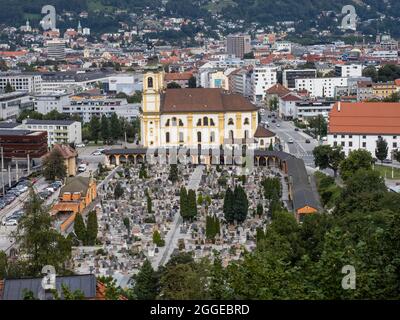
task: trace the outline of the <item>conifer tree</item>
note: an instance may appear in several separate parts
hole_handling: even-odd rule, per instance
[[[78,239],[83,242],[84,245],[86,245],[87,241],[87,231],[82,215],[79,213],[78,213],[75,218],[74,225],[74,231]]]
[[[91,211],[88,216],[87,225],[87,243],[88,245],[93,246],[96,244],[98,229],[98,224],[96,211]]]

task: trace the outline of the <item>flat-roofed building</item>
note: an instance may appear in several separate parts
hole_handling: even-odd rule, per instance
[[[0,94],[0,119],[6,120],[11,119],[16,119],[20,113],[22,111],[27,109],[32,110],[34,105],[32,97],[28,93],[24,92],[14,92],[10,93]]]
[[[47,132],[38,132],[27,130],[18,130],[0,129],[0,145],[3,149],[4,158],[9,159],[26,159],[29,154],[30,159],[34,159],[41,158],[48,153]]]

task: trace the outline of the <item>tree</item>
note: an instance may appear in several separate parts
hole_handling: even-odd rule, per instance
[[[204,201],[204,199],[202,193],[199,193],[197,200],[197,204],[200,206],[203,205]]]
[[[191,88],[197,88],[197,81],[195,77],[193,76],[189,79],[188,83],[188,87]]]
[[[0,251],[0,279],[4,279],[7,275],[8,258],[6,253],[4,251]]]
[[[146,167],[144,163],[142,163],[139,173],[139,179],[147,179],[148,175],[147,177],[147,172]]]
[[[327,135],[327,122],[323,116],[322,115],[318,115],[320,116],[310,118],[309,121],[309,127],[315,132],[313,133],[319,136],[322,137]]]
[[[67,169],[64,160],[64,158],[58,148],[53,148],[49,155],[46,156],[43,162],[43,173],[44,177],[48,180],[55,180],[56,178],[63,179],[66,177],[67,173]]]
[[[102,118],[101,119],[101,136],[104,143],[105,141],[107,144],[110,137],[109,121],[106,115],[103,114]]]
[[[180,89],[181,87],[178,83],[174,82],[171,82],[167,84],[167,88],[170,89]]]
[[[82,215],[79,213],[78,213],[75,218],[74,223],[74,232],[79,240],[82,241],[83,244],[86,245],[88,237],[87,231]]]
[[[249,205],[247,195],[245,191],[241,185],[235,187],[234,194],[234,209],[233,207],[234,213],[234,217],[236,221],[240,223],[245,221],[247,217],[248,211],[248,207]]]
[[[114,196],[115,200],[116,200],[120,199],[123,195],[124,194],[124,190],[119,182],[117,182],[117,183],[114,190]]]
[[[185,220],[187,220],[189,215],[188,212],[188,196],[186,188],[183,186],[182,185],[180,192],[180,213],[181,217]]]
[[[113,113],[110,118],[110,134],[113,140],[118,140],[122,135],[121,127],[120,122],[117,115],[114,113]]]
[[[98,224],[96,211],[92,211],[88,214],[87,227],[87,245],[92,246],[94,246],[96,243],[98,231]]]
[[[277,111],[279,107],[279,101],[277,97],[272,98],[269,102],[269,107],[270,111]]]
[[[350,152],[347,158],[341,162],[340,167],[341,178],[345,181],[353,175],[357,170],[361,169],[365,169],[369,170],[372,168],[372,164],[373,160],[370,152],[366,150],[362,149],[358,149]]]
[[[400,162],[400,150],[398,149],[393,152],[393,156],[396,161]]]
[[[251,52],[244,54],[243,59],[255,59],[254,51],[251,51]]]
[[[159,247],[164,247],[165,245],[165,241],[162,239],[160,234],[158,230],[155,230],[153,233],[153,243],[157,245]]]
[[[385,140],[381,137],[379,137],[377,141],[377,145],[375,150],[375,154],[376,158],[382,162],[387,158],[388,154],[388,144],[386,140]]]
[[[7,83],[4,90],[5,93],[11,93],[15,91],[15,90],[8,81]]]
[[[14,236],[16,245],[19,249],[20,257],[24,257],[15,264],[19,265],[23,265],[25,275],[34,277],[40,276],[43,266],[50,265],[54,266],[58,274],[61,275],[66,272],[66,262],[70,260],[71,256],[71,241],[58,233],[52,226],[52,219],[49,213],[49,208],[45,207],[39,197],[31,190],[27,201],[24,206],[25,215],[21,218]]]
[[[345,159],[345,155],[341,148],[342,147],[333,147],[333,148],[329,145],[323,145],[316,147],[313,151],[315,165],[322,170],[329,168],[333,170],[336,178],[339,167],[341,162]]]
[[[145,196],[146,194],[147,210],[148,213],[152,213],[153,212],[152,209],[152,200],[149,193],[148,189],[146,189]]]
[[[91,139],[93,141],[97,144],[98,141],[101,128],[101,125],[98,117],[93,115],[89,124],[89,127]]]
[[[261,217],[263,215],[264,211],[262,203],[259,203],[257,206],[256,212],[259,217]]]
[[[228,223],[232,223],[233,222],[235,218],[234,205],[234,195],[231,189],[230,190],[229,186],[225,193],[223,209],[225,219]]]
[[[151,264],[147,258],[143,264],[138,274],[133,277],[135,283],[133,291],[138,300],[155,300],[159,291],[159,278],[157,273],[153,269]]]
[[[178,168],[177,164],[171,164],[170,166],[169,179],[171,182],[176,183],[179,179],[178,174],[179,176]]]
[[[189,190],[188,193],[188,217],[192,222],[197,216],[197,203],[196,194],[194,190]]]
[[[123,222],[123,223],[127,230],[127,231],[129,235],[130,229],[130,221],[129,217],[124,217]]]
[[[371,66],[364,68],[362,73],[364,77],[368,77],[372,78],[372,81],[376,82],[378,77],[378,73],[375,67],[376,66]]]

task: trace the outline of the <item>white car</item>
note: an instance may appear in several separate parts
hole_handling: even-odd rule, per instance
[[[279,122],[278,124],[276,124],[277,127],[281,127],[280,126]]]
[[[92,155],[95,156],[101,156],[103,153],[99,151],[94,152]]]
[[[291,137],[288,141],[289,144],[293,144],[294,142],[294,141]]]
[[[13,219],[9,219],[11,220],[7,220],[2,222],[3,226],[17,226],[18,224],[17,220]]]
[[[82,148],[86,147],[86,145],[82,143],[83,144],[78,144],[77,143],[76,148]]]
[[[98,152],[102,153],[106,150],[103,148],[99,148],[95,151]]]
[[[52,187],[47,187],[46,190],[52,193],[56,192],[54,191],[56,190]]]
[[[85,164],[81,164],[80,166],[79,164],[78,171],[78,172],[82,173],[86,171],[87,167],[87,165]]]

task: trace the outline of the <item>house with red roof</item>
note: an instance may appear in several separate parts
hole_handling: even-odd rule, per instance
[[[297,118],[297,110],[296,103],[302,101],[302,98],[294,92],[291,92],[281,97],[279,97],[279,116],[284,119],[287,120],[291,120]]]

